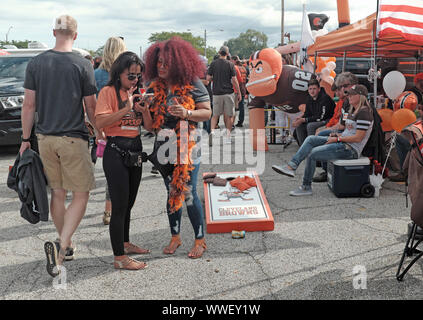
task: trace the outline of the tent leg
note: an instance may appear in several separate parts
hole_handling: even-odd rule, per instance
[[[423,256],[423,252],[416,249],[419,244],[423,241],[423,239],[420,239],[414,246],[414,239],[416,234],[417,226],[414,222],[413,226],[402,255],[398,269],[396,275],[396,277],[398,281],[402,281],[405,275],[414,264],[418,260]],[[416,253],[418,253],[418,254],[408,265],[404,270],[401,274],[401,269],[403,265],[405,258],[405,256],[411,256]],[[411,245],[409,247],[409,245],[411,241]]]

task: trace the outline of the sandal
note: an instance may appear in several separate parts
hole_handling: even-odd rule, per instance
[[[139,270],[147,268],[147,264],[143,262],[138,261],[128,257],[129,256],[125,256],[125,258],[121,260],[114,260],[114,267],[115,269],[134,270]],[[132,264],[132,268],[131,266]]]
[[[127,246],[124,246],[124,252],[126,255],[131,254],[149,254],[150,252],[150,250],[141,248],[129,242]]]
[[[179,233],[178,235],[172,236],[171,240],[168,246],[164,248],[163,253],[166,254],[174,254],[176,250],[182,243]]]
[[[188,254],[188,257],[194,259],[201,258],[204,252],[207,248],[204,237],[201,239],[196,239],[195,242],[194,246]]]

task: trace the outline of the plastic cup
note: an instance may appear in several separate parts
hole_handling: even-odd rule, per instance
[[[105,151],[106,141],[102,140],[98,140],[97,148],[96,153],[97,157],[101,158],[102,156],[103,158],[104,149]]]

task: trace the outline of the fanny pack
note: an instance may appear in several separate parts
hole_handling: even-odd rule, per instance
[[[148,159],[146,152],[138,151],[123,150],[116,145],[115,143],[111,143],[110,146],[111,147],[120,153],[123,158],[123,162],[126,167],[142,167],[142,163],[147,161]]]

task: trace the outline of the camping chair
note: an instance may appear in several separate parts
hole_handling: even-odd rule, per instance
[[[409,234],[396,275],[397,281],[402,281],[405,275],[410,269],[423,255],[423,251],[416,249],[423,240],[423,238],[418,239],[416,236],[418,225],[413,220],[411,231]],[[403,132],[406,131],[410,132],[413,138],[414,142],[412,148],[421,149],[416,152],[420,155],[420,159],[416,159],[423,167],[423,121],[419,120],[403,129]],[[401,272],[404,262],[406,256],[410,257],[414,255],[416,255],[412,261],[408,264],[402,272]]]

